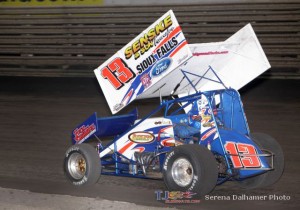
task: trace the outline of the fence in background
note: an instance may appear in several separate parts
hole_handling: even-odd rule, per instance
[[[272,66],[271,70],[262,75],[266,77],[300,78],[300,3],[247,3],[188,5],[177,5],[141,6],[65,7],[34,7],[28,8],[4,7],[0,8],[0,76],[55,76],[78,77],[94,77],[93,70],[101,64],[113,54],[146,28],[169,9],[173,10],[189,43],[200,43],[222,41],[226,39],[246,24],[251,23],[263,47]]]

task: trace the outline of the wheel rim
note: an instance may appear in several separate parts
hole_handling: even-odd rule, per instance
[[[74,153],[69,157],[68,164],[68,170],[70,174],[74,179],[78,179],[78,180],[83,178],[86,172],[87,166],[86,161],[83,155],[79,153]]]
[[[172,166],[171,171],[172,177],[176,184],[182,187],[186,187],[187,186],[192,182],[194,173],[192,164],[186,159],[184,158],[180,158],[176,160],[175,160]]]

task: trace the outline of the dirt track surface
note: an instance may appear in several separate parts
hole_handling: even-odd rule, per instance
[[[106,176],[102,176],[98,184],[89,188],[79,188],[71,186],[64,177],[62,166],[65,151],[71,144],[70,138],[72,129],[96,111],[99,116],[109,116],[110,112],[102,93],[95,79],[65,78],[20,78],[0,77],[0,144],[0,187],[27,190],[34,192],[61,195],[69,195],[77,197],[85,197],[115,201],[123,201],[153,207],[173,207],[181,209],[263,209],[267,208],[278,209],[300,209],[300,203],[299,187],[300,183],[299,155],[300,145],[299,133],[300,125],[300,80],[257,80],[241,90],[244,106],[251,131],[268,133],[278,140],[284,150],[286,163],[284,174],[279,182],[268,188],[244,191],[232,183],[217,186],[211,194],[210,200],[203,198],[199,204],[173,205],[168,205],[161,201],[156,200],[155,190],[166,190],[163,181]],[[124,112],[131,110],[135,106],[139,107],[140,116],[144,115],[158,104],[158,99],[147,100],[134,102]],[[268,199],[257,201],[234,201],[232,196],[242,195],[266,195]],[[277,200],[283,196],[290,197],[290,200]],[[225,198],[229,196],[230,200],[219,200]],[[275,195],[275,200],[269,197]]]

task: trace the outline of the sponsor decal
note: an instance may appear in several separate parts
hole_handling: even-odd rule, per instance
[[[79,128],[76,128],[73,132],[74,136],[74,140],[77,142],[82,141],[86,139],[96,132],[96,126],[94,123],[90,125],[83,125]]]
[[[180,63],[181,63],[186,60],[188,59],[188,54],[184,55],[183,57],[179,58],[177,62]],[[186,42],[186,44],[187,44],[187,43]]]
[[[163,167],[164,170],[167,171],[168,162],[173,155],[174,157],[175,152],[173,151],[171,152],[170,153],[166,155],[166,157]]]
[[[154,124],[157,125],[170,125],[171,123],[171,121],[170,120],[166,120],[162,119],[162,120],[155,121]],[[164,130],[168,128],[170,127],[165,128]]]
[[[154,141],[155,137],[152,133],[146,132],[134,132],[130,134],[129,133],[128,139],[133,142],[138,143],[150,143]]]
[[[163,201],[166,203],[187,203],[185,204],[192,203],[200,203],[200,200],[193,199],[193,195],[194,197],[196,194],[196,193],[188,191],[184,192],[180,191],[168,191],[156,190],[155,193],[157,202],[158,201]]]
[[[129,46],[126,48],[124,54],[126,59],[130,59],[133,55],[135,59],[137,59],[146,52],[153,47],[154,43],[153,40],[163,32],[167,30],[173,23],[171,15],[167,15],[167,16],[152,27],[148,28],[146,32],[142,34],[141,35],[140,37]]]
[[[194,175],[192,183],[189,189],[188,188],[189,192],[191,189],[192,191],[198,181],[198,176]]]
[[[78,151],[79,151],[79,147],[70,147],[72,148],[68,149],[65,155],[66,159],[70,154],[70,153],[74,152],[75,150],[75,152]]]
[[[85,175],[80,181],[73,181],[73,184],[77,186],[79,186],[83,184],[88,181],[88,179]]]
[[[156,63],[157,61],[154,55],[153,54],[151,55],[145,59],[138,65],[136,66],[136,70],[137,69],[139,74],[143,74],[141,73],[143,72]]]
[[[138,72],[138,74],[142,74],[145,71],[149,72],[148,71],[148,69],[153,68],[159,64],[162,66],[158,67],[162,69],[161,70],[164,68],[163,64],[165,64],[166,63],[161,63],[164,59],[163,57],[169,53],[177,47],[179,42],[178,41],[176,37],[177,35],[173,33],[179,33],[181,32],[177,30],[173,30],[173,27],[172,30],[172,34],[171,32],[170,37],[171,35],[174,36],[170,38],[166,36],[166,40],[163,40],[160,46],[159,44],[156,49],[153,51],[151,55],[146,58],[140,63],[136,66],[136,68]],[[169,67],[171,64],[171,59],[170,62],[167,67]],[[169,57],[172,57],[174,55],[169,55]],[[161,74],[157,74],[156,76],[160,75]],[[179,29],[180,29],[180,27],[176,28]],[[175,54],[175,51],[172,52]],[[153,76],[153,72],[152,70],[152,74]],[[156,65],[153,67],[151,66]]]
[[[178,44],[178,42],[176,38],[176,34],[173,33],[180,33],[180,27],[176,28],[178,29],[174,29],[170,35],[174,36],[172,38],[168,40],[164,40],[158,47],[155,51],[159,59],[160,58],[161,58],[176,47]],[[171,55],[170,57],[172,57]]]
[[[113,109],[114,111],[118,111],[124,107],[124,104],[120,103],[115,105],[114,105]]]
[[[205,122],[207,123],[203,123],[203,127],[214,127],[215,126],[214,122]]]
[[[209,112],[211,110],[208,108],[204,108],[202,109],[201,110],[201,114],[200,112],[201,118],[201,122],[202,124],[205,123],[209,122],[212,118]],[[204,114],[207,113],[209,114]]]
[[[126,94],[121,102],[122,103],[118,103],[113,106],[113,110],[115,111],[119,111],[120,110],[128,103],[129,103],[129,102],[133,95],[134,91],[133,87],[130,91],[129,90],[127,94]]]
[[[210,51],[206,52],[197,52],[193,53],[193,56],[197,56],[210,55],[224,54],[228,54],[230,52],[228,51]]]
[[[152,81],[151,83],[151,79],[149,75],[150,74],[145,73],[147,74],[145,74],[141,76],[141,80],[142,84],[145,89],[149,87],[150,85],[151,87]]]
[[[172,62],[173,61],[169,58],[165,58],[163,59],[158,62],[157,63],[152,69],[151,74],[155,77],[160,75],[166,71],[167,71],[170,66]]]

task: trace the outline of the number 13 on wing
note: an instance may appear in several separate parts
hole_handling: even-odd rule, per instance
[[[101,76],[105,79],[107,79],[116,90],[118,90],[123,87],[125,83],[127,83],[136,76],[135,75],[135,74],[126,64],[120,57],[116,57],[116,58],[112,60],[109,64],[99,71],[101,71]]]

